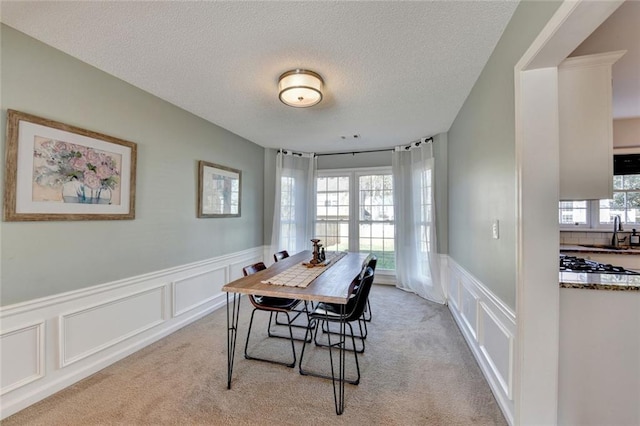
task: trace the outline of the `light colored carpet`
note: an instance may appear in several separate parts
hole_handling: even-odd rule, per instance
[[[335,413],[331,381],[299,374],[297,369],[245,359],[242,354],[250,312],[250,303],[243,297],[232,389],[226,390],[226,309],[221,309],[80,382],[4,420],[3,425],[296,425],[304,424],[387,425],[502,425],[507,424],[490,390],[447,307],[431,303],[416,296],[388,286],[374,286],[371,295],[373,320],[370,324],[365,353],[359,356],[362,378],[358,386],[346,385],[345,413],[339,417]],[[290,355],[289,341],[263,338],[268,314],[261,314],[251,336],[256,350],[272,356]],[[321,369],[329,363],[327,350],[307,345],[304,362],[307,368]],[[295,343],[299,357],[301,344]],[[352,362],[352,354],[347,353],[347,360]],[[354,370],[349,367],[347,374],[352,375]]]

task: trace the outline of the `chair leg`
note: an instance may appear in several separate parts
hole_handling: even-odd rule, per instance
[[[367,323],[365,319],[361,317],[361,318],[358,319],[358,321],[360,332],[360,337],[365,340],[368,334],[368,330]]]
[[[351,330],[352,334],[351,336],[354,340],[354,344],[352,348],[345,348],[346,351],[354,351],[358,353],[363,353],[365,349],[365,341],[367,334],[367,328],[366,324],[363,320],[359,319],[358,322],[360,333],[360,335],[354,335],[352,327]],[[338,333],[330,330],[328,322],[323,321],[321,325],[318,326],[318,328],[322,328],[322,333],[329,335],[337,335]],[[317,340],[317,330],[314,338],[314,342],[316,346],[327,347],[328,345]],[[355,344],[355,338],[362,342],[362,348],[358,350]],[[364,329],[362,328],[364,323]]]
[[[365,310],[363,314],[363,320],[369,322],[371,321],[372,317],[372,313],[370,303],[368,298]]]
[[[341,363],[338,364],[342,366],[342,369],[344,370],[344,351],[349,351],[346,347],[346,333],[338,333],[340,337],[338,343],[334,344],[331,343],[331,334],[328,334],[328,344],[330,359],[332,374],[331,378],[335,381],[334,366],[332,352],[332,347],[337,347],[342,350],[338,352],[343,358]],[[360,372],[358,359],[357,355],[358,351],[353,351],[354,355],[357,373],[357,378],[351,381],[345,380],[345,382],[351,384],[358,385],[361,377]],[[348,323],[341,323],[341,329],[345,330],[342,328],[348,326],[350,330],[352,342],[355,349],[355,340],[352,325]],[[342,371],[341,377],[344,377],[344,371]]]
[[[274,312],[271,312],[267,329],[267,333],[269,337],[289,339],[290,337],[277,334],[273,333],[271,330],[272,323],[276,325],[282,325],[287,326],[291,329],[293,327],[301,328],[306,329],[313,328],[312,324],[309,320],[307,312],[302,311],[297,313],[293,318],[289,318],[289,312],[284,312],[279,311],[275,313],[275,321],[273,321]],[[307,316],[307,321],[309,325],[305,326],[291,324],[301,313],[305,313]],[[277,319],[278,313],[282,313],[287,315],[288,320],[290,320],[290,324],[284,323],[278,323]],[[293,340],[298,341],[305,341],[302,339],[297,337],[293,337]],[[306,340],[306,333],[305,338]]]
[[[290,338],[289,338],[291,345],[293,357],[293,361],[290,363],[281,361],[262,358],[252,356],[248,354],[248,348],[252,325],[254,318],[255,313],[258,309],[253,309],[251,316],[245,344],[244,357],[247,359],[262,361],[286,366],[290,368],[295,367],[296,361],[296,357],[294,341],[292,329],[293,328],[289,327]],[[289,320],[290,320],[289,314],[286,312],[284,312]],[[271,319],[273,312],[270,312],[270,323]]]
[[[304,340],[299,363],[299,371],[301,375],[306,375],[328,379],[335,379],[335,374],[331,349],[341,344],[340,342],[336,343],[331,343],[330,335],[328,336],[329,342],[328,344],[318,344],[317,339],[318,329],[324,326],[319,323],[325,323],[325,321],[318,319],[319,324],[317,324],[314,331],[308,329],[304,339],[309,339],[309,341]],[[316,346],[325,347],[329,348],[330,361],[332,372],[332,376],[321,374],[302,369],[303,359],[307,343],[310,343],[312,339],[316,342]],[[354,380],[345,380],[345,383],[356,385],[358,385],[360,380],[360,370],[356,352],[354,352],[357,374],[357,378]],[[349,323],[347,323],[351,332],[352,343],[355,348],[355,339],[353,333],[353,329]],[[353,351],[345,347],[344,350],[353,352]],[[343,340],[342,345],[346,346],[344,341]],[[335,335],[339,333],[331,333]]]
[[[292,322],[291,327],[303,329],[313,329],[315,325],[312,321],[309,320],[309,316],[308,301],[304,301],[304,307],[300,310],[294,310],[295,314],[291,321]],[[307,318],[307,325],[292,324],[301,314],[305,314]],[[278,326],[288,326],[288,324],[283,322],[278,321],[278,314],[281,312],[276,312],[274,324]],[[269,337],[283,337],[271,333],[271,319],[270,317],[269,330],[268,328]],[[293,339],[297,341],[302,341],[302,339],[298,338]]]

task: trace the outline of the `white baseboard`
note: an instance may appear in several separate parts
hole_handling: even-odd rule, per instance
[[[506,419],[510,425],[514,425],[514,410],[513,379],[516,320],[515,313],[478,280],[449,257],[447,261],[448,267],[447,288],[449,309],[476,359]]]
[[[5,418],[106,367],[225,305],[226,298],[220,287],[241,276],[243,266],[263,260],[263,246],[239,252],[66,293],[0,308],[0,353],[0,420]]]

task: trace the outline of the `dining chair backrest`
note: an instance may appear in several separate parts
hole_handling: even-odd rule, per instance
[[[279,262],[278,261],[289,257],[287,250],[283,250],[278,252],[273,255],[274,259],[275,262]]]
[[[246,266],[243,268],[243,272],[244,276],[248,276],[254,274],[259,271],[267,269],[266,265],[262,262],[259,262],[254,264]]]
[[[350,312],[346,313],[345,321],[355,321],[363,314],[373,282],[374,276],[374,272],[372,268],[368,267],[364,269],[364,273],[355,290],[353,307]]]
[[[361,279],[363,278],[367,268],[371,268],[375,274],[375,271],[377,263],[377,256],[374,254],[370,253],[364,260],[362,264],[362,268],[360,273],[358,277]]]

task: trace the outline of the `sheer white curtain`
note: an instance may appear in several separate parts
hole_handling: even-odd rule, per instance
[[[422,297],[435,302],[444,303],[445,299],[440,280],[440,271],[437,250],[434,192],[434,163],[432,143],[423,143],[416,147],[396,147],[392,155],[392,165],[394,184],[394,200],[396,232],[395,241],[397,287],[417,294]]]
[[[276,156],[276,171],[275,196],[271,248],[273,253],[282,250],[287,250],[291,255],[311,247],[310,239],[314,236],[313,230],[315,206],[316,159],[314,154],[284,154],[281,150]]]

